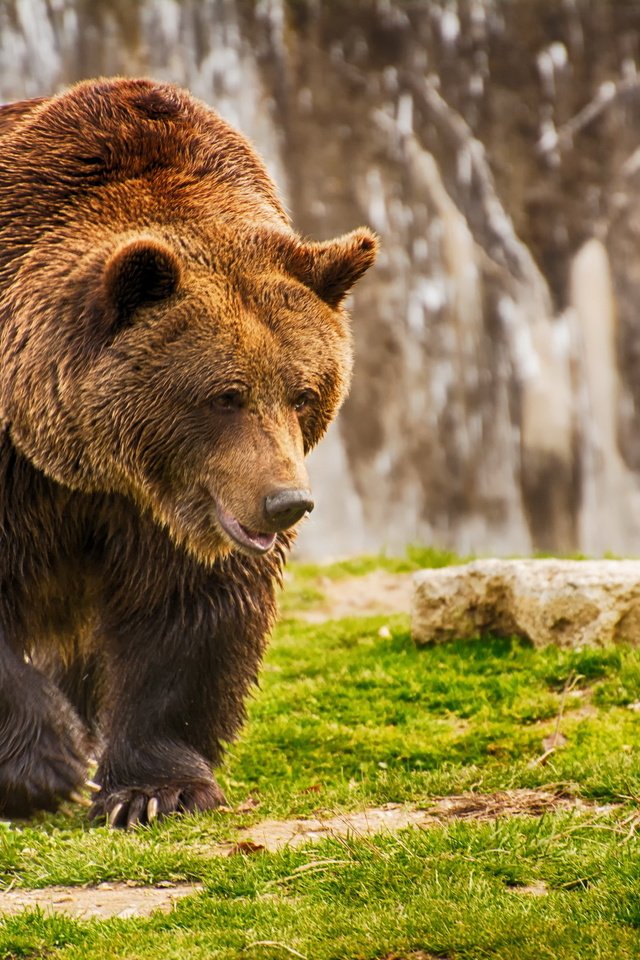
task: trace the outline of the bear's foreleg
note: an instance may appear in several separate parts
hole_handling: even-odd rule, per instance
[[[102,787],[94,802],[91,817],[105,817],[112,826],[129,827],[174,812],[214,809],[226,801],[210,770],[221,760],[225,742],[233,739],[245,718],[245,697],[255,681],[274,610],[273,559],[262,565],[246,557],[231,558],[208,570],[197,568],[190,562],[172,574],[166,563],[158,569],[158,579],[150,586],[148,580],[131,573],[132,590],[114,584],[106,603],[101,631],[108,648],[108,712],[100,723],[106,746],[95,778]]]

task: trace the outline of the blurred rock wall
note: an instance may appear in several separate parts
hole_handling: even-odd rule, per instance
[[[637,309],[640,292],[640,4],[607,0],[353,0],[346,4],[325,0],[4,0],[0,5],[0,98],[7,100],[51,92],[76,79],[99,74],[146,74],[186,85],[249,134],[263,152],[301,231],[320,239],[368,222],[382,235],[383,251],[378,268],[358,286],[353,305],[357,359],[353,391],[336,426],[311,460],[319,507],[300,538],[300,551],[318,558],[421,541],[483,554],[533,550],[640,553],[640,322]]]

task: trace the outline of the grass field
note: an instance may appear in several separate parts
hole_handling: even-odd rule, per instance
[[[6,888],[126,881],[144,885],[185,881],[202,883],[201,891],[180,901],[170,913],[140,918],[83,921],[30,910],[0,921],[0,960],[43,957],[62,960],[253,958],[325,960],[422,960],[426,958],[536,960],[573,958],[623,960],[640,957],[640,843],[637,838],[640,791],[640,650],[634,649],[535,650],[512,639],[465,638],[448,645],[417,650],[410,640],[407,616],[305,623],[295,617],[321,599],[323,577],[356,576],[380,565],[400,572],[448,557],[418,552],[402,561],[366,560],[325,570],[294,567],[283,604],[284,619],[276,631],[247,727],[219,777],[235,811],[159,823],[127,834],[86,826],[80,807],[0,828],[0,884]],[[445,818],[426,827],[369,837],[354,833],[275,852],[213,856],[215,845],[238,839],[238,827],[264,820],[336,815],[391,803],[428,807],[437,798],[472,792],[481,811],[484,796],[523,788],[542,790],[550,800],[541,815]]]

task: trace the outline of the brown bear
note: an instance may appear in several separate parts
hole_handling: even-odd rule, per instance
[[[225,801],[211,771],[241,725],[274,617],[276,589],[294,525],[313,507],[303,457],[321,437],[345,396],[350,376],[351,346],[344,296],[375,259],[376,238],[364,227],[331,242],[307,242],[294,233],[266,169],[248,141],[205,105],[170,84],[122,78],[83,82],[58,96],[8,105],[0,110],[0,810],[12,817],[54,807],[84,783],[91,751],[99,757],[92,814],[122,828],[176,811],[207,810]]]

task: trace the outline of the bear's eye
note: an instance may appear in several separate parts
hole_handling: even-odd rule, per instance
[[[213,405],[216,409],[224,411],[237,411],[243,409],[246,404],[246,399],[244,394],[238,390],[229,390],[220,394],[213,398]]]
[[[293,399],[293,408],[297,413],[301,413],[307,410],[314,402],[316,398],[314,391],[310,390],[300,391]]]

